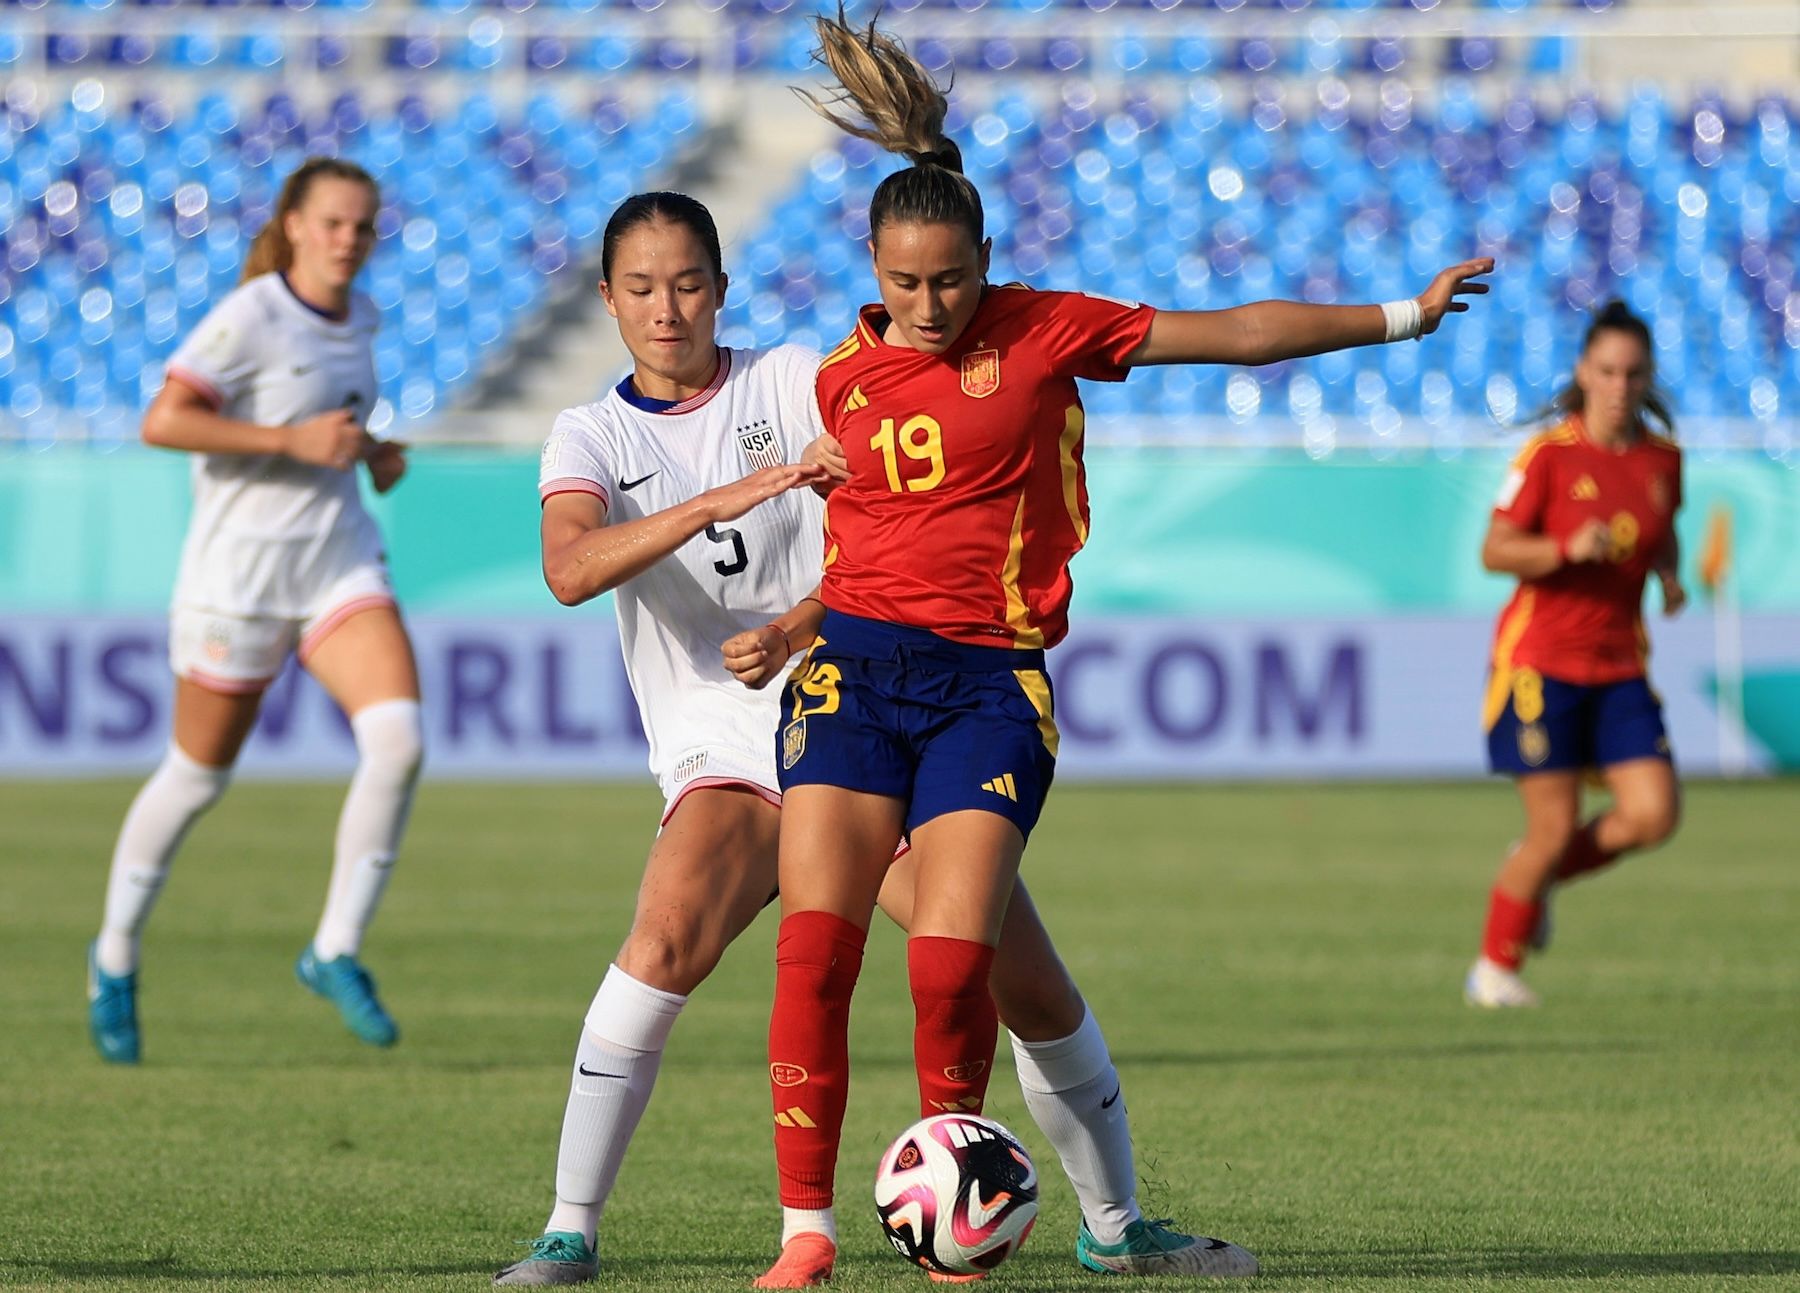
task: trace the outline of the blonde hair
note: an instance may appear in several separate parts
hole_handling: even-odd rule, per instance
[[[293,259],[293,251],[285,229],[285,217],[303,205],[314,181],[321,178],[341,179],[365,184],[379,202],[380,189],[372,175],[354,163],[333,157],[315,156],[309,158],[288,177],[282,187],[273,213],[251,243],[240,279],[240,283],[268,273],[289,270]]]
[[[873,19],[865,30],[851,26],[841,3],[836,17],[817,16],[813,21],[820,44],[814,56],[835,78],[838,86],[823,98],[801,88],[795,90],[815,111],[842,130],[910,160],[913,166],[888,177],[876,190],[869,212],[872,237],[887,223],[945,223],[965,226],[978,246],[983,240],[983,214],[979,193],[962,172],[961,152],[943,130],[948,104],[945,93],[896,38],[876,27]],[[856,117],[839,111],[840,106],[854,108]]]

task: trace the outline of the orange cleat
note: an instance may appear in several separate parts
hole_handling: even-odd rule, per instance
[[[987,1272],[978,1272],[963,1274],[946,1273],[935,1271],[928,1272],[930,1280],[937,1283],[958,1284],[978,1281],[987,1278]]]
[[[804,1231],[784,1245],[781,1255],[770,1269],[751,1286],[758,1289],[794,1289],[818,1286],[831,1280],[837,1248],[831,1240],[818,1233]]]

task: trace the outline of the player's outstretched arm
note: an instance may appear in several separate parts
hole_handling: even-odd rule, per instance
[[[288,426],[270,427],[222,416],[208,396],[172,375],[147,409],[140,434],[147,445],[193,452],[284,455],[309,464],[344,471],[352,469],[362,456],[363,427],[348,410],[333,410]]]
[[[1282,301],[1266,301],[1218,311],[1158,311],[1143,342],[1126,361],[1127,366],[1188,363],[1212,363],[1255,366],[1349,348],[1423,336],[1433,333],[1447,314],[1466,312],[1469,304],[1460,297],[1487,294],[1489,285],[1477,280],[1495,267],[1491,257],[1462,262],[1441,271],[1420,297],[1387,305],[1341,306]]]
[[[549,589],[563,605],[579,605],[635,577],[716,523],[739,518],[761,503],[793,489],[809,486],[823,478],[823,468],[805,465],[787,465],[761,469],[737,481],[706,492],[689,501],[635,520],[611,526],[604,525],[605,502],[586,493],[555,494],[545,501],[540,530],[543,572]]]
[[[816,637],[826,609],[816,586],[812,593],[770,623],[735,635],[722,645],[723,666],[749,689],[760,689],[779,674],[789,661],[812,644]]]

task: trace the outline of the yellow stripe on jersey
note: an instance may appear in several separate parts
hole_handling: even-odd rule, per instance
[[[1015,670],[1015,677],[1038,715],[1038,730],[1048,753],[1053,759],[1057,756],[1060,738],[1059,730],[1053,718],[1051,689],[1048,680],[1043,672],[1036,670]]]
[[[859,315],[856,325],[856,331],[863,343],[873,348],[879,344],[879,340],[863,318]]]
[[[1491,730],[1503,712],[1512,687],[1513,655],[1526,630],[1534,609],[1535,590],[1527,589],[1502,623],[1496,640],[1483,713],[1483,730]]]
[[[1087,518],[1082,514],[1079,492],[1079,466],[1076,455],[1084,434],[1085,418],[1082,407],[1077,403],[1070,405],[1065,414],[1065,427],[1059,441],[1064,501],[1079,545],[1085,545],[1089,530]]]
[[[1026,504],[1025,494],[1022,492],[1016,509],[1007,553],[1000,576],[1007,606],[1007,621],[1015,636],[1014,646],[1024,649],[1042,648],[1045,642],[1042,629],[1031,624],[1029,612],[1020,590],[1023,548],[1023,522]]]
[[[1524,445],[1512,464],[1514,470],[1523,471],[1532,458],[1542,449],[1549,446],[1575,443],[1577,435],[1573,428],[1565,423],[1533,437]]]
[[[822,360],[820,366],[820,372],[857,354],[861,348],[861,342],[853,336]]]

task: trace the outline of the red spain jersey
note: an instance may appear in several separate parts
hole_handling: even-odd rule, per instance
[[[1144,340],[1155,312],[1150,307],[1073,293],[1042,292],[1011,286],[988,289],[963,335],[946,353],[934,355],[888,344],[881,338],[888,319],[879,306],[864,306],[854,333],[824,359],[816,382],[820,413],[848,459],[850,479],[831,493],[827,508],[823,601],[840,612],[927,629],[952,640],[976,645],[1047,648],[1064,638],[1072,586],[1068,563],[1088,538],[1088,500],[1081,454],[1085,420],[1074,379],[1123,380],[1123,361]]]
[[[1648,646],[1641,615],[1645,580],[1672,534],[1674,517],[1682,501],[1682,461],[1678,446],[1654,434],[1618,451],[1589,442],[1578,415],[1531,440],[1515,460],[1493,514],[1525,530],[1566,542],[1580,526],[1593,519],[1604,521],[1610,529],[1611,551],[1600,561],[1566,565],[1541,580],[1523,580],[1498,621],[1493,657],[1497,679],[1522,666],[1575,685],[1599,685],[1644,676]]]

